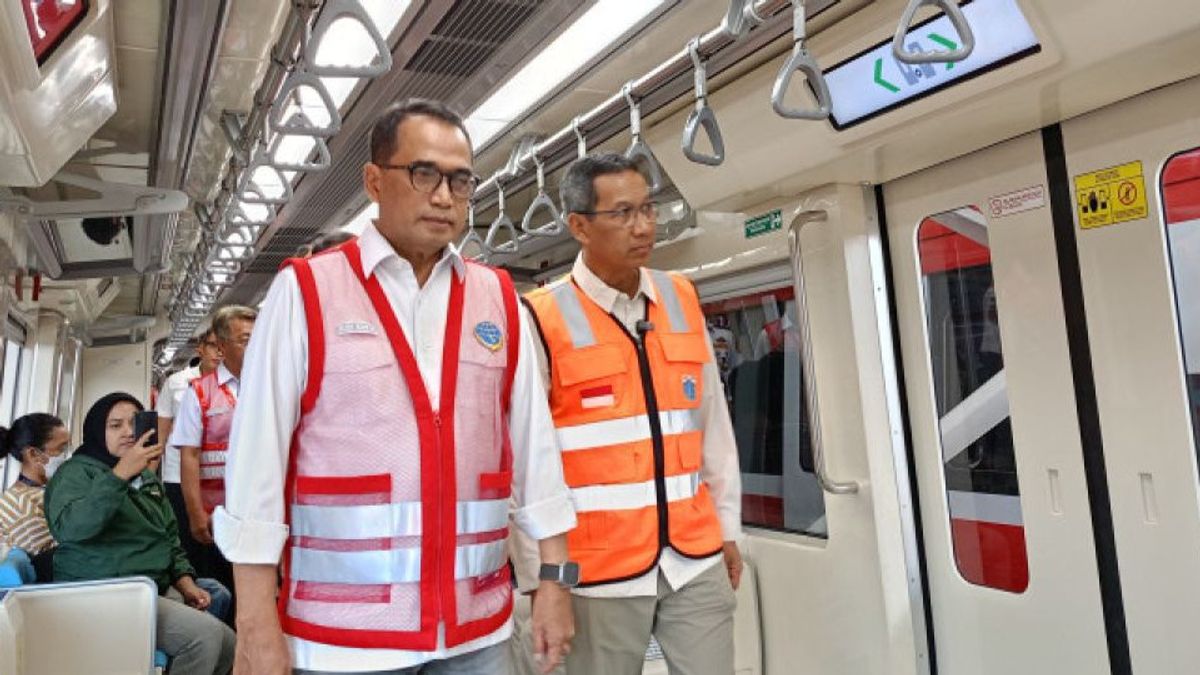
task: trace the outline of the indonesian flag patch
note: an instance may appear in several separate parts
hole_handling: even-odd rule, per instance
[[[604,385],[583,390],[580,394],[581,398],[581,406],[585,409],[591,409],[605,407],[609,407],[615,405],[615,399],[613,389],[611,385]]]

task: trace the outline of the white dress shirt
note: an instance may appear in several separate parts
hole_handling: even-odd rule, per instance
[[[176,448],[189,447],[201,447],[203,436],[203,413],[195,389],[189,386],[183,392],[170,438],[168,443]],[[225,385],[237,400],[240,381],[221,363],[216,370],[218,385]]]
[[[703,394],[699,410],[702,419],[703,437],[701,479],[707,484],[716,509],[724,541],[741,541],[741,475],[736,443],[719,370],[715,362],[711,340],[706,338],[710,361],[703,366]],[[656,595],[659,570],[673,589],[678,589],[721,560],[721,553],[702,559],[687,558],[668,548],[663,551],[656,568],[637,578],[627,581],[574,589],[575,594],[587,597],[631,597]],[[645,301],[656,302],[655,288],[649,274],[643,268],[639,289],[633,298],[607,285],[588,268],[580,255],[575,262],[571,275],[582,291],[605,311],[616,317],[631,333],[636,332],[636,323],[645,317]],[[518,538],[513,542],[514,560],[519,560],[518,575],[521,590],[527,591],[536,586],[536,550],[529,541]],[[548,389],[551,385],[546,353],[540,342],[536,352],[543,385]]]
[[[289,533],[284,518],[284,483],[293,433],[299,419],[300,399],[307,380],[307,332],[303,302],[294,271],[288,268],[276,276],[256,321],[242,374],[242,397],[234,417],[226,471],[226,504],[214,512],[214,538],[227,559],[234,563],[277,564]],[[531,538],[539,540],[567,532],[575,526],[575,515],[562,474],[561,458],[545,394],[539,380],[534,349],[534,328],[522,305],[520,336],[509,417],[510,440],[513,450],[512,521]],[[418,284],[412,267],[372,225],[359,237],[364,274],[377,276],[414,354],[432,404],[440,400],[442,350],[452,274],[463,274],[465,263],[453,246],[448,247],[423,287]],[[344,648],[288,636],[296,668],[323,671],[368,671],[401,669],[474,651],[506,640],[511,633],[511,621],[498,632],[446,649],[441,626],[436,651],[420,651]]]
[[[182,399],[189,386],[190,381],[201,376],[199,366],[182,369],[168,377],[158,399],[156,410],[160,418],[170,419],[174,420],[179,410]],[[180,480],[180,458],[179,447],[168,442],[164,454],[161,472],[162,482],[179,484]]]

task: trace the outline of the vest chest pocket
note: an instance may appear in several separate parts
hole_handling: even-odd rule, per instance
[[[655,383],[662,407],[679,408],[692,408],[698,406],[704,395],[703,378],[703,367],[710,360],[706,337],[702,334],[663,333],[657,336],[662,355],[662,361],[665,365],[665,373],[655,373]]]
[[[383,335],[361,334],[340,335],[327,343],[324,366],[326,374],[358,374],[396,364],[395,355],[388,340]]]
[[[620,407],[625,403],[629,376],[624,353],[616,345],[603,344],[574,350],[557,355],[553,361],[552,371],[558,385],[552,405],[558,410],[567,411],[569,415],[586,415]]]

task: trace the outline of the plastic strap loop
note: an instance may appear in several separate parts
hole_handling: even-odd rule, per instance
[[[565,229],[562,216],[552,199],[545,190],[545,176],[544,165],[535,152],[532,157],[536,167],[537,189],[537,194],[524,215],[521,225],[521,230],[531,235],[541,237],[557,236]],[[533,219],[539,211],[546,211],[551,217],[550,221],[539,226],[533,226]]]
[[[683,154],[691,161],[710,166],[717,166],[723,163],[725,156],[723,138],[714,113],[707,101],[707,78],[705,65],[699,55],[699,37],[688,43],[688,50],[694,66],[694,78],[696,103],[685,124],[681,144]],[[695,146],[699,131],[702,127],[710,141],[713,151],[711,155],[698,151]]]
[[[640,108],[632,93],[632,83],[625,83],[622,92],[630,108],[630,130],[632,141],[625,154],[626,158],[642,165],[649,184],[649,190],[652,195],[663,189],[664,183],[660,168],[649,147],[645,145],[641,138]]]
[[[792,0],[794,12],[794,46],[791,56],[778,73],[773,86],[772,97],[772,107],[777,114],[787,119],[822,120],[828,118],[832,110],[831,94],[819,64],[809,53],[805,47],[806,33],[806,18],[803,0]],[[802,73],[811,85],[816,95],[817,103],[816,108],[791,108],[784,102],[793,76],[797,72]]]
[[[910,0],[901,18],[892,42],[893,54],[900,62],[911,65],[935,63],[950,63],[962,61],[969,57],[975,48],[976,40],[968,21],[955,0]],[[960,41],[960,46],[952,50],[907,51],[904,42],[916,13],[922,6],[931,6],[943,11],[958,34]]]
[[[305,48],[305,59],[308,64],[308,71],[316,75],[331,77],[375,77],[387,73],[392,65],[392,55],[385,39],[358,0],[326,0]],[[376,52],[369,63],[355,66],[343,65],[320,65],[316,59],[317,53],[331,27],[340,19],[356,20],[364,29],[375,46]]]
[[[505,199],[503,187],[497,184],[498,198],[498,214],[489,227],[483,243],[485,250],[489,253],[515,253],[518,249],[518,234],[513,222],[507,215],[505,211]],[[496,244],[496,239],[501,230],[507,231],[510,239],[501,244]]]

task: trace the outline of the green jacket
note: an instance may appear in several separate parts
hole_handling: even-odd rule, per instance
[[[55,581],[93,580],[137,575],[149,577],[156,582],[161,593],[182,576],[196,575],[179,541],[176,519],[159,478],[151,471],[143,471],[138,478],[127,482],[116,476],[108,466],[91,457],[81,455],[73,457],[61,466],[47,487],[45,498],[45,510],[50,530],[58,544],[53,561]]]

